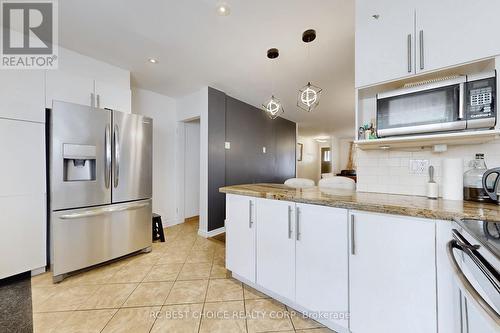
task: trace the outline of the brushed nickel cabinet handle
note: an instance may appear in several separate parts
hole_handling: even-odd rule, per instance
[[[351,239],[350,246],[351,248],[351,255],[355,255],[355,217],[356,216],[352,215],[350,217]]]
[[[412,36],[413,35],[409,34],[407,36],[407,59],[408,69],[408,73],[411,73],[412,71]]]
[[[252,228],[252,223],[253,225],[252,218],[252,208],[253,204],[252,200],[249,200],[249,228]]]
[[[300,229],[300,208],[298,207],[296,207],[296,214],[295,218],[296,226],[296,240],[299,241],[300,239],[300,234],[301,236]]]
[[[424,68],[424,32],[425,31],[421,30],[419,32],[419,44],[420,62],[420,69],[423,70]]]
[[[292,221],[291,222],[292,217],[292,207],[290,206],[288,206],[288,238],[291,239],[292,237],[292,225],[291,227]]]

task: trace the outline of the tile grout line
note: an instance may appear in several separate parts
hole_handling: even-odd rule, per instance
[[[200,333],[202,322],[204,318],[203,314],[205,309],[205,305],[207,301],[209,286],[210,288],[210,278],[213,267],[214,256],[213,258],[212,256],[211,266],[207,282],[207,288],[205,292],[205,296],[203,304],[201,313],[202,315],[199,322],[198,329],[198,333]]]

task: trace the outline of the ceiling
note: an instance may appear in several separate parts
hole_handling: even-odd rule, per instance
[[[134,86],[150,90],[173,97],[185,95],[207,85],[223,91],[232,96],[258,107],[272,94],[281,99],[285,109],[284,118],[298,122],[302,135],[328,135],[334,132],[351,133],[354,126],[354,0],[226,0],[232,11],[230,16],[218,16],[216,12],[217,0],[151,0],[147,1],[127,0],[59,0],[59,39],[62,46],[130,70]],[[296,105],[297,91],[309,81],[323,88],[324,92],[319,107],[311,113],[298,110]],[[306,44],[301,41],[302,32],[310,28],[317,30],[317,39],[309,45],[309,57]],[[266,58],[266,50],[274,46],[280,50],[280,57],[274,61]],[[146,60],[151,57],[158,59],[159,64],[151,64]]]

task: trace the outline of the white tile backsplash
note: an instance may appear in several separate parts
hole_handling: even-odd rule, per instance
[[[370,150],[368,151],[357,150],[357,163],[358,191],[426,196],[426,184],[428,180],[427,172],[423,175],[415,175],[410,173],[410,160],[414,159],[429,160],[431,165],[435,166],[435,180],[440,186],[441,192],[441,163],[444,158],[464,158],[464,171],[470,170],[470,163],[474,158],[476,153],[481,153],[485,154],[486,163],[489,168],[500,167],[500,139],[489,143],[477,145],[449,146],[447,151],[443,153],[435,153],[430,149],[415,151],[405,151],[401,150],[387,151]]]

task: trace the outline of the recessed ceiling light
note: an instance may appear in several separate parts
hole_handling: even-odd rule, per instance
[[[158,62],[158,60],[154,58],[149,58],[148,61],[153,64],[157,64]]]
[[[216,8],[217,9],[217,13],[221,16],[226,16],[230,14],[230,7],[225,3],[219,3]]]

